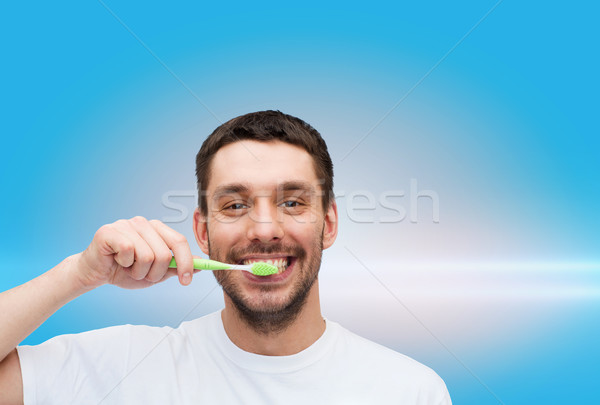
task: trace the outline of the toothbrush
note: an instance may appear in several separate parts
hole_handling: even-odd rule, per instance
[[[249,265],[237,265],[229,264],[207,259],[198,259],[194,258],[193,261],[194,269],[205,270],[243,270],[259,276],[266,276],[278,273],[278,269],[277,266],[262,262],[256,262]],[[172,268],[176,267],[175,259],[173,256],[168,267]]]

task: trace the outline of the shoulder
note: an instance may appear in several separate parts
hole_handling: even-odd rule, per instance
[[[350,331],[338,324],[334,323],[334,327],[338,330],[338,350],[345,352],[340,354],[346,356],[356,363],[361,365],[362,369],[374,374],[377,379],[381,379],[390,384],[396,385],[403,382],[399,385],[409,386],[420,391],[436,392],[443,395],[447,392],[445,384],[439,375],[429,367],[408,356],[360,336]]]
[[[208,335],[213,333],[217,329],[221,323],[221,311],[219,310],[188,321],[182,322],[177,329],[173,330],[175,334],[188,338],[197,339],[201,339]]]
[[[115,350],[114,344],[126,349],[132,348],[139,352],[152,347],[163,341],[176,341],[187,340],[190,334],[206,330],[215,314],[210,314],[200,318],[181,323],[177,328],[166,326],[135,325],[129,324],[111,326],[77,333],[58,335],[38,345],[24,345],[18,347],[20,354],[28,351],[43,350],[71,351],[76,350]]]
[[[63,364],[69,360],[96,361],[113,357],[126,359],[132,348],[143,350],[154,344],[166,335],[171,328],[165,327],[154,327],[150,326],[125,324],[125,325],[112,326],[76,333],[59,335],[49,339],[42,343],[35,345],[23,345],[17,347],[20,359],[24,362],[34,358],[36,362],[46,362],[50,364]]]

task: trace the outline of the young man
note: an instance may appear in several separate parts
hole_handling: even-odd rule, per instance
[[[238,116],[216,129],[203,144],[196,161],[200,205],[194,214],[194,231],[201,250],[213,259],[230,263],[271,262],[279,267],[279,274],[263,277],[240,271],[214,271],[214,275],[224,291],[225,309],[180,325],[177,329],[124,325],[72,335],[61,335],[37,346],[16,346],[61,306],[85,292],[107,283],[127,288],[145,288],[177,274],[182,285],[189,285],[193,274],[191,249],[184,237],[159,221],[136,217],[100,227],[86,251],[69,257],[43,275],[23,285],[0,294],[0,403],[53,404],[173,403],[184,404],[299,404],[316,403],[339,404],[399,404],[444,405],[451,403],[445,384],[432,370],[407,357],[357,336],[320,314],[318,279],[322,250],[332,246],[337,234],[337,208],[333,196],[333,169],[326,145],[317,131],[299,119],[273,110]],[[176,257],[177,269],[167,268],[172,254]]]

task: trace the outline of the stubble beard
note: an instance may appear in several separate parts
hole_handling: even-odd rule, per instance
[[[237,263],[242,255],[259,254],[284,253],[296,257],[294,272],[298,273],[290,294],[282,300],[273,301],[272,294],[277,292],[277,286],[266,284],[258,286],[260,298],[254,301],[252,297],[246,297],[238,284],[234,281],[233,272],[227,271],[214,271],[213,275],[233,304],[242,321],[255,331],[266,335],[281,332],[291,325],[297,318],[305,304],[310,291],[318,277],[322,255],[323,239],[322,231],[309,252],[297,245],[272,244],[272,245],[255,244],[243,249],[232,249],[223,258],[220,250],[211,246],[209,236],[208,241],[209,255],[211,259],[233,263]]]

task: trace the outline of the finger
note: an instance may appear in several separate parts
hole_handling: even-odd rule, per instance
[[[159,234],[173,252],[177,265],[177,271],[181,285],[189,285],[192,280],[192,276],[194,272],[193,265],[193,258],[187,239],[183,235],[169,227],[162,222],[157,220],[153,220],[149,222]]]
[[[129,221],[119,222],[116,229],[120,232],[134,244],[134,263],[128,267],[131,277],[136,280],[141,280],[145,278],[154,260],[154,253],[148,244],[138,233],[133,227]]]
[[[110,258],[111,262],[114,261],[119,265],[123,267],[130,267],[134,262],[134,256],[135,246],[131,240],[121,232],[116,229],[116,224],[102,226],[97,232],[95,236],[100,242],[98,248],[100,256],[104,258]]]
[[[146,280],[155,283],[161,281],[168,269],[168,265],[172,256],[171,251],[165,241],[150,223],[149,221],[142,217],[135,217],[130,220],[131,225],[141,237],[149,246],[153,252],[154,259],[145,277]]]

